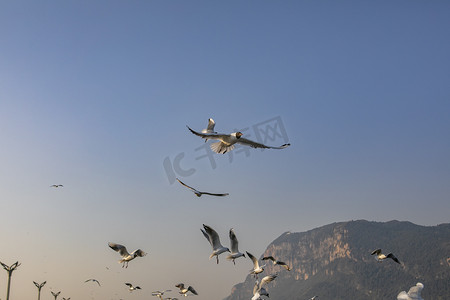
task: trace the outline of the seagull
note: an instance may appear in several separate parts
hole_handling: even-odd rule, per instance
[[[231,245],[231,255],[230,253],[227,257],[228,260],[232,260],[233,262],[234,265],[235,263],[235,259],[239,258],[240,257],[245,257],[245,254],[238,251],[238,241],[234,232],[233,228],[231,228],[229,232],[230,241]]]
[[[423,300],[423,298],[421,296],[421,291],[423,290],[424,286],[422,283],[418,282],[417,284],[409,289],[408,293],[405,291],[400,292],[397,297],[398,300]]]
[[[381,262],[383,260],[387,258],[390,258],[395,261],[395,262],[400,264],[400,261],[391,253],[390,253],[386,255],[381,253],[381,249],[377,249],[372,252],[371,255],[375,255],[376,253],[376,259]]]
[[[138,249],[129,254],[125,246],[119,244],[111,243],[112,242],[108,243],[108,244],[110,248],[118,252],[122,257],[122,259],[118,262],[123,264],[122,265],[122,269],[126,264],[126,268],[128,267],[128,263],[132,260],[138,256],[141,257],[145,256],[148,253],[146,253],[140,249]]]
[[[156,291],[152,292],[152,296],[157,296],[161,299],[163,299],[162,296],[162,294],[163,296],[165,292],[169,292],[172,290],[165,290],[163,291]]]
[[[257,277],[257,273],[258,274],[264,271],[264,268],[262,268],[266,265],[260,266],[259,265],[258,260],[252,254],[247,251],[246,252],[248,256],[253,262],[254,267],[251,271],[250,269],[250,274],[256,275],[254,276]]]
[[[268,275],[263,278],[260,283],[257,281],[256,280],[255,285],[253,291],[253,298],[252,296],[251,300],[257,300],[262,299],[261,296],[263,295],[269,297],[269,295],[265,288],[263,286],[272,281],[278,276],[276,275]]]
[[[194,188],[187,185],[181,181],[177,178],[175,179],[181,184],[194,192],[197,197],[201,197],[204,193],[205,195],[220,196],[226,196],[230,194],[226,193],[215,193],[203,192],[199,191]]]
[[[138,286],[135,286],[135,287],[130,283],[125,283],[125,286],[126,284],[129,288],[130,293],[131,292],[138,289],[142,289]]]
[[[101,285],[98,280],[94,279],[89,279],[84,282],[87,282],[91,281],[96,282],[100,287]]]
[[[195,295],[199,295],[198,294],[194,289],[192,286],[190,286],[187,288],[185,288],[184,283],[180,283],[174,286],[180,289],[179,293],[185,296],[186,297],[188,296],[187,293],[189,291]]]
[[[314,297],[310,298],[310,300],[314,300],[318,298],[320,296],[312,296]]]
[[[246,139],[242,137],[242,132],[236,132],[229,134],[207,133],[200,133],[194,130],[187,126],[188,129],[194,134],[203,138],[207,140],[210,139],[219,140],[219,142],[214,143],[210,145],[212,151],[221,154],[225,154],[225,153],[234,149],[236,143],[254,148],[262,148],[279,149],[283,149],[291,145],[289,144],[285,144],[278,147],[269,146]]]
[[[279,265],[283,267],[287,270],[290,271],[291,269],[287,264],[281,261],[276,260],[273,256],[266,256],[268,257],[263,257],[262,260],[271,260],[274,266],[275,265]]]
[[[217,264],[219,263],[219,259],[218,257],[221,253],[226,252],[230,252],[229,248],[222,246],[220,242],[220,239],[216,231],[210,227],[204,224],[203,223],[204,230],[201,229],[202,232],[206,239],[208,240],[212,247],[213,251],[209,258],[212,259],[215,255],[216,257]]]
[[[63,185],[61,184],[52,184],[54,185],[49,186],[54,188],[63,187]]]

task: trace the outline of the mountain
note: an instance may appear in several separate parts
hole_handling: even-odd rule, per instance
[[[259,262],[268,264],[258,278],[278,272],[280,276],[266,286],[272,300],[306,300],[318,294],[320,300],[332,299],[337,300],[359,299],[364,300],[395,300],[400,292],[409,288],[420,282],[425,285],[421,296],[426,300],[450,300],[450,224],[443,224],[436,226],[421,226],[408,222],[391,221],[387,222],[372,222],[360,220],[331,224],[305,232],[297,233],[286,232],[272,242],[267,248],[261,257],[270,255],[292,267],[291,272],[267,261]],[[251,300],[255,279],[250,274],[244,282],[236,285],[232,288],[231,295],[223,300]],[[402,264],[395,263],[391,258],[379,263],[371,254],[372,251],[379,248],[386,254],[392,251]]]

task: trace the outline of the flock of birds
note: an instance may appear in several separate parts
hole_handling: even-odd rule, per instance
[[[251,300],[261,300],[270,296],[266,288],[269,283],[273,281],[279,276],[279,272],[264,276],[260,281],[258,277],[264,270],[266,264],[260,265],[258,259],[248,251],[240,252],[238,246],[239,243],[233,228],[229,230],[230,249],[222,245],[218,233],[210,226],[203,224],[203,228],[200,229],[212,248],[212,252],[209,258],[213,260],[214,256],[218,265],[219,263],[219,255],[228,252],[226,259],[236,264],[236,259],[248,257],[252,261],[253,267],[249,272],[255,279],[253,294]],[[212,143],[210,146],[213,151],[220,154],[224,154],[234,149],[236,144],[257,148],[276,149],[283,149],[291,145],[285,144],[278,147],[268,146],[242,137],[242,132],[235,132],[228,134],[221,134],[214,131],[215,123],[211,117],[208,121],[208,126],[200,132],[195,131],[188,126],[189,131],[205,140],[218,140],[218,142]],[[122,268],[128,268],[128,263],[138,257],[143,257],[148,254],[139,248],[129,253],[125,246],[111,242],[107,244],[111,249],[119,253],[121,258],[118,262],[122,264]],[[198,197],[205,195],[220,197],[228,196],[228,193],[212,193],[198,190],[186,184],[177,178],[177,181],[183,186],[190,190]],[[190,285],[186,287],[184,283],[179,283],[174,286],[179,289],[178,294],[185,297],[198,295],[197,291]],[[408,293],[403,291],[398,295],[398,299],[402,300],[413,299],[417,298],[407,298],[414,294],[419,294],[424,284],[418,283],[416,287],[412,287]],[[371,253],[380,262],[389,258],[400,265],[400,261],[391,253],[387,254],[383,254],[380,248]],[[272,256],[264,256],[261,261],[270,261],[274,266],[276,265],[288,271],[293,270],[290,266],[284,262],[277,259]],[[164,294],[172,290],[153,291],[151,295],[157,297],[161,300],[177,300],[177,298],[168,297],[164,299]],[[130,283],[125,283],[130,292],[142,289]],[[84,282],[94,282],[100,287],[101,283],[92,277]],[[50,186],[57,189],[64,186],[60,184],[55,184]],[[315,295],[309,300],[316,300],[319,296]],[[57,295],[54,294],[56,300]]]

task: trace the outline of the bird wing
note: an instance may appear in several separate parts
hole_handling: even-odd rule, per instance
[[[233,229],[232,227],[229,232],[229,236],[231,245],[231,249],[232,253],[238,253],[238,241]]]
[[[182,181],[177,178],[176,179],[177,181],[184,186],[195,192],[199,192],[199,191],[192,187],[187,185],[188,184],[183,183]]]
[[[208,123],[207,130],[210,132],[214,132],[215,122],[212,118],[209,118]]]
[[[222,247],[219,236],[215,230],[208,226],[204,224],[203,225],[206,232],[209,237],[210,242],[214,250],[215,249]]]
[[[147,253],[140,249],[138,249],[134,251],[130,254],[133,256],[134,254],[140,257],[144,257],[143,256],[147,255]]]
[[[237,141],[237,143],[249,146],[253,148],[262,148],[279,149],[283,149],[291,145],[289,144],[284,144],[278,147],[270,146],[269,146],[259,143],[240,137]]]
[[[213,246],[213,245],[209,235],[202,229],[200,229],[204,236],[208,241],[210,244],[212,248]]]
[[[257,259],[252,254],[247,251],[246,252],[249,258],[253,261],[254,267],[254,269],[259,268],[259,264]]]
[[[279,261],[277,261],[276,264],[281,266],[285,268],[286,270],[290,271],[291,269],[286,263]]]
[[[390,258],[395,261],[395,262],[400,264],[400,261],[391,253],[390,253],[385,257]]]
[[[268,257],[263,257],[262,260],[268,260],[275,261],[274,257],[272,256],[266,256]]]
[[[260,290],[263,286],[272,281],[278,276],[276,275],[267,275],[269,276],[265,276],[261,281],[259,285]]]
[[[119,244],[111,243],[112,242],[108,243],[109,247],[114,250],[118,252],[122,257],[125,257],[130,255],[127,250],[125,246]]]
[[[210,133],[200,133],[196,131],[195,131],[188,126],[186,127],[194,134],[203,138],[208,139],[214,139],[221,140],[222,138],[226,138],[230,136],[229,134]]]
[[[382,250],[380,249],[376,249],[378,250],[374,250],[371,254],[371,255],[375,255],[373,254],[379,255],[380,254]]]
[[[198,294],[192,286],[189,286],[188,289],[189,292],[190,290],[193,294],[198,295]]]
[[[180,289],[183,289],[184,287],[184,283],[180,283],[174,286],[178,288]]]
[[[204,192],[200,192],[203,194],[215,196],[226,196],[230,194],[227,193],[214,193]]]
[[[33,281],[33,282],[35,285],[35,286],[39,288],[39,284],[37,282]]]

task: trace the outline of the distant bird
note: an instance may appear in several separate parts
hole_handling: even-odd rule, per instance
[[[290,271],[291,269],[287,264],[281,261],[276,260],[273,256],[266,256],[268,257],[263,257],[262,260],[271,260],[274,266],[275,265],[279,265],[283,267],[287,270]]]
[[[320,296],[312,296],[314,297],[310,298],[310,300],[314,300],[318,298]]]
[[[233,264],[235,264],[235,259],[239,258],[240,257],[245,257],[245,254],[238,251],[238,241],[234,232],[233,228],[231,228],[229,232],[229,236],[231,245],[231,254],[230,254],[226,257],[228,260],[232,260]]]
[[[260,283],[257,281],[256,280],[255,285],[253,291],[253,298],[252,296],[251,300],[260,300],[262,295],[269,297],[269,293],[267,291],[263,286],[272,281],[278,276],[276,275],[268,275],[263,278]]]
[[[162,291],[156,291],[152,292],[152,296],[157,296],[161,299],[163,299],[162,296],[163,296],[165,292],[169,292],[172,290],[166,290]]]
[[[134,286],[130,283],[125,283],[125,285],[126,285],[130,288],[128,288],[130,292],[135,291],[133,290],[142,289],[138,286]]]
[[[177,178],[175,179],[181,184],[194,192],[197,197],[201,197],[204,193],[205,195],[220,196],[225,196],[230,195],[227,193],[215,193],[203,192],[199,191],[194,188],[190,186],[189,186],[181,181]]]
[[[184,283],[180,283],[174,286],[180,289],[179,293],[185,296],[185,297],[189,296],[186,294],[190,291],[192,294],[197,295],[199,294],[194,290],[195,289],[191,286],[188,286],[188,288],[185,288]]]
[[[219,259],[218,256],[222,253],[226,252],[230,252],[229,248],[222,246],[220,239],[216,231],[207,225],[203,224],[204,230],[201,229],[202,232],[206,239],[208,240],[212,247],[213,252],[212,253],[209,258],[210,259],[216,256],[217,265],[219,263]]]
[[[260,266],[259,267],[258,259],[250,253],[247,250],[246,252],[248,256],[252,261],[254,266],[252,270],[250,270],[250,274],[256,275],[254,276],[257,277],[257,273],[258,274],[264,271],[264,266],[266,265]]]
[[[400,292],[397,297],[398,300],[424,300],[421,296],[421,291],[423,290],[424,286],[423,284],[419,282],[414,286],[409,289],[408,293],[405,291]]]
[[[291,145],[289,144],[285,144],[278,147],[269,146],[246,139],[242,137],[242,132],[236,132],[229,134],[207,133],[200,133],[191,129],[188,125],[187,127],[192,133],[205,139],[219,140],[219,142],[214,143],[210,145],[211,150],[217,153],[223,154],[234,149],[236,143],[254,148],[283,149]]]
[[[63,187],[63,185],[61,184],[52,184],[54,185],[49,186],[54,188]]]
[[[386,254],[388,255],[382,254],[382,249],[377,249],[372,252],[371,255],[376,255],[376,259],[379,261],[386,260],[384,259],[390,258],[396,262],[396,263],[400,264],[400,262],[392,253]]]
[[[101,285],[98,280],[94,279],[87,279],[85,282],[85,283],[91,281],[96,282],[100,287]]]
[[[59,295],[61,292],[60,291],[56,293],[55,293],[51,291],[51,292],[55,299],[56,300]]]
[[[118,262],[123,264],[122,265],[122,269],[126,264],[126,268],[128,267],[128,263],[132,260],[137,257],[142,257],[146,255],[148,253],[146,253],[140,249],[138,249],[129,254],[125,246],[119,244],[111,243],[112,242],[108,243],[108,244],[110,248],[118,252],[122,257],[122,259]]]

